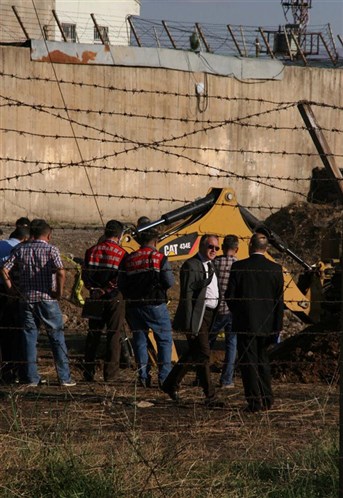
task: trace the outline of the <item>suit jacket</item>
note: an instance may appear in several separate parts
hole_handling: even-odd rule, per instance
[[[212,277],[206,277],[206,272],[202,262],[198,255],[187,260],[182,266],[180,272],[180,297],[178,306],[173,323],[173,329],[191,333],[195,335],[198,334],[202,322],[205,309],[205,304],[206,288],[210,282]]]
[[[283,275],[281,266],[271,261],[260,254],[253,254],[249,258],[235,262],[232,266],[227,290],[225,294],[225,298],[233,316],[232,330],[236,332],[246,332],[259,335],[268,335],[274,332],[281,332],[283,325]]]

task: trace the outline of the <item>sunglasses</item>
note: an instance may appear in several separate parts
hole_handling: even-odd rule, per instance
[[[210,244],[207,244],[208,249],[215,250],[215,251],[219,251],[220,247]]]

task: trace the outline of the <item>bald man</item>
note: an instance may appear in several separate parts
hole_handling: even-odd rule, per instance
[[[271,375],[267,347],[272,342],[272,338],[282,330],[283,322],[283,275],[281,266],[266,258],[265,254],[268,246],[268,240],[266,236],[260,233],[256,233],[251,238],[249,245],[249,258],[233,263],[225,298],[233,317],[232,329],[237,332],[238,342],[238,357],[246,399],[248,404],[244,411],[251,412],[257,412],[261,410],[269,410],[273,403],[273,394],[271,384]]]

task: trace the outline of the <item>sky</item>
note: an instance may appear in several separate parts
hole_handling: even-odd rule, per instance
[[[141,18],[148,19],[190,22],[200,22],[214,24],[227,24],[249,26],[271,26],[276,27],[280,24],[286,24],[280,0],[156,0],[141,0]],[[308,28],[321,26],[330,23],[334,35],[340,34],[343,39],[343,0],[312,0],[312,7],[309,11],[309,23]],[[288,22],[292,22],[291,14]]]

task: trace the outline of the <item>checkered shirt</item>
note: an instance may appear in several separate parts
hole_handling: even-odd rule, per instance
[[[232,265],[238,259],[233,256],[226,256],[222,255],[215,258],[214,263],[215,267],[217,271],[220,294],[221,300],[218,309],[218,314],[224,315],[229,313],[229,309],[224,299],[225,292],[227,288],[231,269]]]
[[[49,301],[54,300],[51,296],[51,292],[56,290],[56,270],[64,268],[59,251],[56,247],[41,240],[34,240],[34,241],[23,243],[18,245],[3,267],[9,271],[14,267],[18,271],[20,297],[28,302],[36,302],[48,300]]]

